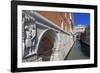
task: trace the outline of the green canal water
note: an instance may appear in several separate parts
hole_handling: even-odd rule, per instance
[[[66,57],[65,60],[75,60],[88,59],[90,58],[90,46],[83,43],[78,40],[76,40],[72,48],[69,53]]]

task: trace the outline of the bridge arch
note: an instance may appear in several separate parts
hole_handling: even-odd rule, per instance
[[[37,48],[37,52],[38,58],[41,58],[43,62],[44,61],[50,61],[51,59],[52,54],[54,54],[54,52],[57,48],[58,44],[58,39],[57,32],[53,31],[55,30],[49,29],[47,29],[41,34]]]

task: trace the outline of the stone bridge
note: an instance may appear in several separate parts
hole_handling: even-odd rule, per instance
[[[35,19],[36,29],[36,33],[37,31],[36,35],[37,35],[36,39],[37,39],[36,41],[35,52],[33,52],[26,57],[26,60],[24,60],[25,61],[27,60],[28,61],[32,61],[32,59],[34,59],[33,62],[35,59],[35,61],[39,61],[39,58],[41,61],[41,57],[43,61],[47,60],[51,61],[60,60],[64,60],[71,48],[74,42],[74,40],[73,36],[69,31],[69,33],[64,31],[54,23],[51,21],[47,19],[38,13],[34,11],[23,11],[24,14],[28,16],[28,17],[33,19],[34,21]]]

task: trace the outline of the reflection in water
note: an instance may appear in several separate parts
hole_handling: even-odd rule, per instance
[[[83,43],[78,40],[76,40],[70,52],[66,58],[68,60],[76,60],[85,59],[89,59],[90,57],[90,46],[87,45]]]

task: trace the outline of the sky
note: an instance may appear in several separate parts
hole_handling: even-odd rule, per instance
[[[74,25],[78,25],[81,24],[86,26],[90,25],[90,14],[88,13],[73,13]]]

